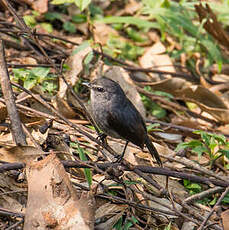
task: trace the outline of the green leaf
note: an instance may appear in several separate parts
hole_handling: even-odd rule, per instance
[[[90,169],[89,168],[85,168],[84,171],[85,177],[88,183],[89,187],[92,185],[92,174]],[[83,149],[80,147],[78,143],[77,144],[79,156],[82,161],[86,161],[88,160],[86,155]]]
[[[163,96],[169,98],[167,99],[172,99],[175,97],[171,94],[166,92],[160,91],[152,91],[152,93],[159,96]]]
[[[32,74],[37,77],[39,78],[37,79],[40,83],[41,82],[46,78],[50,71],[50,69],[48,68],[41,67],[38,67],[31,69],[31,74]]]
[[[164,230],[171,230],[171,222],[169,222],[169,223],[165,228]]]
[[[163,130],[162,129],[158,129],[159,126],[160,128],[160,124],[158,123],[154,123],[147,126],[147,132],[158,131],[162,131],[163,133]]]
[[[193,148],[192,151],[193,152],[197,153],[199,158],[201,157],[204,152],[207,153],[209,152],[207,148],[208,147],[202,146],[197,146]]]
[[[62,21],[63,16],[59,13],[55,12],[48,12],[46,13],[45,14],[45,19],[51,21],[53,21],[57,19],[61,21]]]
[[[123,217],[121,216],[119,220],[117,221],[113,227],[114,228],[117,230],[122,230]]]
[[[85,41],[79,45],[75,50],[73,50],[72,54],[74,55],[83,50],[90,46],[90,43],[87,41]]]
[[[229,194],[228,192],[222,201],[224,203],[229,204]]]
[[[74,0],[54,0],[50,3],[56,5],[70,3],[74,3]]]
[[[94,56],[94,52],[92,51],[90,51],[87,55],[84,60],[84,65],[89,65],[91,61],[92,61]]]
[[[37,23],[37,22],[34,15],[27,15],[23,16],[23,18],[27,26],[34,27]]]
[[[90,51],[85,58],[83,62],[84,64],[85,70],[84,70],[87,76],[88,73],[89,75],[89,65],[93,59],[94,55],[94,52],[92,51]]]
[[[134,225],[133,224],[131,221],[127,221],[127,223],[125,223],[123,230],[129,230],[130,227]]]
[[[208,203],[213,206],[213,204],[214,206],[217,201],[217,197],[213,197],[215,198],[210,202]]]
[[[76,14],[78,15],[73,15],[72,17],[72,21],[76,23],[83,23],[87,21],[87,19],[86,15],[80,14]]]
[[[192,183],[186,187],[189,189],[196,189],[200,190],[201,188],[201,186],[200,185],[195,183]]]
[[[29,89],[33,88],[36,84],[37,82],[35,78],[34,79],[30,78],[32,79],[26,79],[28,80],[24,81],[24,85],[23,83],[24,88]]]
[[[221,149],[217,152],[219,152],[223,153],[229,160],[229,150]]]
[[[72,23],[68,21],[66,21],[65,23],[64,21],[63,28],[64,30],[70,33],[75,33],[76,31],[76,26]]]
[[[141,19],[136,17],[128,16],[108,16],[108,17],[100,19],[97,19],[96,22],[101,22],[109,24],[117,23],[121,23],[134,25],[138,27],[139,28],[154,28],[158,29],[159,27],[157,23],[146,21],[148,20]]]
[[[22,68],[18,69],[13,69],[14,76],[17,80],[21,80],[24,81],[30,73],[29,72],[29,71]]]
[[[78,6],[81,12],[82,11],[91,3],[91,0],[76,0],[74,1],[76,5],[77,6]]]
[[[211,143],[211,137],[215,139],[220,143],[218,144],[226,145],[227,143],[226,137],[225,136],[220,134],[208,133],[204,131],[198,130],[194,131],[193,133],[201,135],[201,137],[207,145],[210,145]]]
[[[164,118],[167,114],[166,110],[156,103],[153,102],[151,105],[151,114],[157,118],[159,119]]]
[[[213,60],[217,62],[216,63],[220,66],[222,66],[222,56],[220,51],[218,47],[215,42],[214,42],[209,39],[208,40],[206,39],[201,39],[200,41],[201,43],[206,49]]]
[[[140,42],[145,42],[147,39],[143,37],[142,36],[140,33],[132,28],[128,27],[126,30],[126,31],[128,35],[133,41]],[[118,25],[120,25],[119,23]]]
[[[202,142],[198,140],[193,140],[189,142],[183,142],[177,145],[176,149],[174,150],[177,151],[187,148],[192,148],[200,146],[203,146]]]
[[[52,24],[48,23],[40,23],[41,27],[47,31],[45,32],[52,33],[53,31],[53,29]]]

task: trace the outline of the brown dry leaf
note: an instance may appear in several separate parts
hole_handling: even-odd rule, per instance
[[[171,78],[167,79],[152,83],[147,83],[148,86],[149,84],[152,88],[152,89],[160,91],[164,91],[173,95],[176,96],[178,95],[179,96],[180,91],[181,91],[186,88],[189,87],[190,83],[183,79],[174,77],[175,78]]]
[[[148,84],[153,88],[151,89],[157,90],[164,91],[169,93],[176,97],[180,98],[185,101],[189,102],[189,101],[197,104],[201,109],[202,110],[208,113],[214,117],[216,119],[221,122],[226,123],[224,124],[229,123],[229,110],[221,98],[216,95],[209,90],[201,86],[196,85],[194,86],[189,86],[190,84],[186,81],[182,79],[176,78],[171,78],[173,79],[168,79],[153,83]]]
[[[98,228],[96,229],[111,230],[114,225],[121,217],[124,213],[127,208],[127,205],[114,204],[110,203],[106,203],[98,208],[96,211],[95,215],[95,219],[101,219],[99,220],[105,219],[106,221],[96,226]]]
[[[93,28],[94,38],[95,42],[100,44],[102,45],[106,45],[107,41],[108,40],[110,35],[114,35],[118,36],[118,32],[112,28],[108,25],[101,23],[95,23],[94,25],[93,23]],[[124,38],[119,38],[122,40],[124,40]]]
[[[124,9],[124,13],[128,15],[132,15],[141,8],[142,5],[141,2],[138,2],[134,0],[129,0],[127,4],[126,4]]]
[[[53,98],[52,103],[54,107],[58,111],[64,116],[68,119],[71,119],[76,118],[77,114],[76,113],[69,105],[67,101],[62,98],[59,97],[59,95],[57,95]]]
[[[69,103],[74,105],[75,108],[80,110],[81,108],[77,101],[74,97],[69,97],[68,95],[68,103],[65,99],[67,92],[68,88],[62,78],[60,78],[59,83],[59,90],[57,94],[54,98],[53,100],[54,106],[59,112],[67,118],[71,119],[76,117],[77,115],[75,111],[69,106]],[[66,63],[70,68],[71,69],[64,73],[64,76],[66,80],[71,86],[75,85],[79,78],[79,74],[83,69],[83,61],[87,54],[91,51],[92,51],[91,47],[88,47],[84,49],[71,56],[67,59]]]
[[[69,70],[64,73],[64,76],[68,83],[69,84],[72,86],[74,86],[78,80],[79,78],[79,74],[83,69],[83,61],[87,54],[91,51],[92,51],[91,47],[88,47],[72,55],[67,59],[66,64],[69,66]],[[58,96],[63,99],[66,94],[67,86],[62,79],[61,77],[59,83],[59,87]],[[76,47],[73,48],[73,49],[74,50]]]
[[[4,103],[0,102],[0,122],[4,121],[6,119],[8,112],[7,114],[7,110],[6,107]]]
[[[23,205],[18,202],[16,198],[13,198],[9,196],[2,194],[1,194],[0,198],[0,202],[1,208],[4,208],[8,210],[12,210],[10,211],[15,212],[21,213],[23,209]],[[17,190],[18,192],[18,187]]]
[[[37,64],[37,60],[35,58],[29,57],[20,57],[20,62],[21,64],[30,65],[36,65]]]
[[[38,158],[44,155],[45,153],[41,150],[32,146],[16,146],[8,149],[4,148],[0,148],[0,160],[11,163],[18,162],[20,162],[27,163],[37,159]]]
[[[227,109],[227,108],[224,102],[218,96],[214,94],[209,90],[201,86],[193,86],[186,88],[177,93],[176,97],[177,96],[184,97],[186,100],[191,99],[192,102],[193,100],[198,103],[202,104],[208,107],[216,108],[221,109]]]
[[[48,0],[21,0],[31,6],[32,8],[42,14],[48,11]]]
[[[227,211],[222,212],[221,216],[223,224],[223,226],[224,230],[229,230],[229,210],[225,210]]]
[[[26,194],[27,193],[23,192],[27,190],[27,185],[23,183],[17,183],[13,177],[5,173],[1,173],[0,176],[0,189],[1,193],[0,200],[0,205],[2,208],[6,208],[7,210],[11,210],[11,211],[20,213],[22,212],[23,214],[25,210],[24,209],[25,205],[24,201],[26,201]],[[7,192],[8,192],[10,193],[7,194]],[[5,193],[6,191],[6,194],[3,193]]]
[[[11,133],[6,133],[5,135],[3,131],[1,134],[0,132],[0,146],[8,147],[12,147],[15,146],[15,141],[14,143],[12,135]]]
[[[223,133],[225,135],[229,135],[229,125],[227,124],[228,125],[223,125],[218,127],[216,131]]]
[[[229,123],[229,110],[221,98],[214,94],[209,90],[201,86],[195,86],[184,89],[179,94],[179,91],[177,96],[178,96],[185,100],[186,101],[190,101],[196,103],[201,109],[202,110],[208,113],[218,120],[219,121],[225,123]]]
[[[42,134],[38,128],[33,128],[29,130],[33,138],[36,142],[37,144],[41,146],[45,141],[46,140],[48,135],[48,131],[43,134]],[[34,146],[34,143],[32,141],[28,136],[26,139],[26,140],[28,144],[28,145],[33,146]]]
[[[163,44],[159,41],[152,46],[153,47],[148,48],[144,54],[144,55],[139,58],[139,63],[141,67],[146,68],[153,68],[157,70],[172,72],[175,72],[175,67],[174,69],[173,64],[170,58],[167,54],[163,54],[166,50],[166,49]],[[156,77],[158,75],[154,73],[150,75]]]
[[[32,8],[42,14],[47,12],[48,10],[48,0],[37,0],[33,2],[32,7]]]
[[[36,230],[38,225],[40,229],[45,229],[49,228],[56,229],[70,229],[68,230],[80,229],[84,230],[93,229],[94,221],[94,200],[90,193],[83,194],[79,200],[76,196],[75,191],[72,186],[68,176],[64,169],[64,167],[54,154],[51,154],[43,160],[38,162],[34,162],[27,166],[26,171],[28,183],[28,199],[24,226],[24,230]]]

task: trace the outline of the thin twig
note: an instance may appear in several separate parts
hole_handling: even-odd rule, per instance
[[[201,225],[198,229],[199,230],[203,230],[205,225],[209,219],[216,209],[219,204],[220,206],[220,204],[229,191],[229,185],[221,195],[220,197],[212,209],[204,220]]]

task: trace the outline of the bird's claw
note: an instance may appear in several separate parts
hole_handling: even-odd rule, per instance
[[[102,143],[105,143],[105,138],[106,140],[107,135],[103,133],[99,133],[96,139],[100,140]]]

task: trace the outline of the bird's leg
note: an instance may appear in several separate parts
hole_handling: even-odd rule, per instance
[[[126,141],[126,143],[124,147],[123,151],[121,155],[116,158],[118,159],[114,162],[117,163],[121,162],[122,158],[123,159],[127,146],[129,142],[130,141]]]
[[[103,144],[107,144],[106,139],[107,135],[104,133],[99,133],[97,139],[101,141]]]

